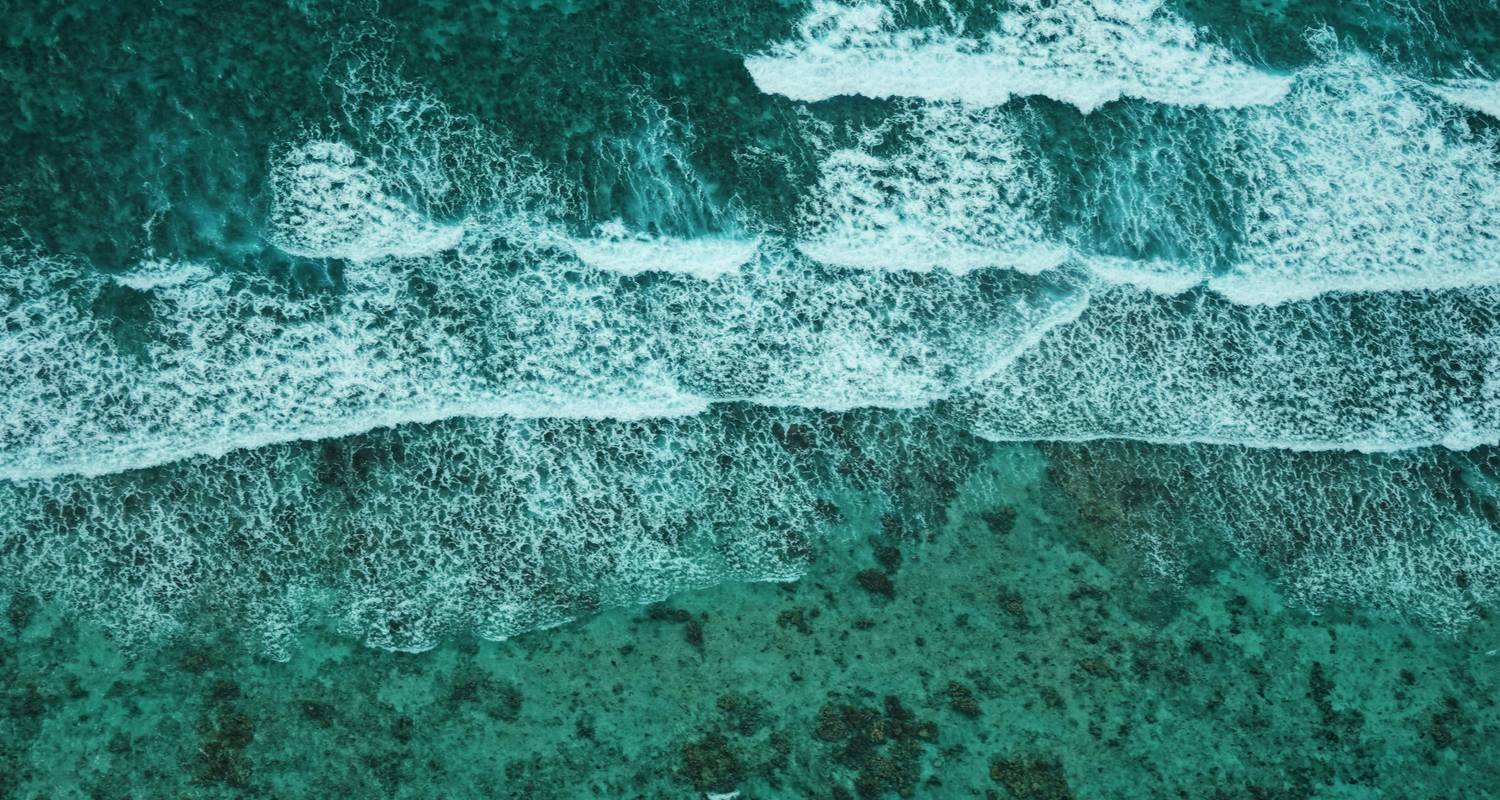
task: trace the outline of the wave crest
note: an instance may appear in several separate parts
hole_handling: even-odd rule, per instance
[[[824,100],[839,95],[861,95],[874,98],[904,97],[1000,106],[1016,96],[1045,96],[1071,105],[1086,113],[1125,96],[1174,105],[1230,108],[1273,103],[1287,92],[1289,78],[1248,66],[1217,45],[1202,41],[1200,31],[1161,7],[1159,0],[1022,0],[1001,17],[999,29],[968,37],[952,30],[962,25],[908,29],[899,26],[896,3],[840,3],[818,0],[800,25],[800,38],[744,60],[759,89],[804,101]]]

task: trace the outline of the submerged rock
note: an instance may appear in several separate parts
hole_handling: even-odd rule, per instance
[[[869,593],[891,599],[895,596],[894,584],[886,574],[876,569],[870,569],[859,572],[856,576],[856,581],[861,588]]]
[[[730,746],[727,737],[716,731],[711,731],[699,739],[687,742],[681,748],[679,769],[685,779],[700,791],[720,793],[731,792],[745,777],[745,768],[740,757]]]
[[[1011,759],[997,758],[991,762],[990,773],[992,780],[1002,785],[1014,800],[1071,800],[1074,796],[1069,787],[1061,764],[1053,760],[1032,757]]]

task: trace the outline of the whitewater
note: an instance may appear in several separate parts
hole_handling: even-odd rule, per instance
[[[380,648],[419,651],[460,630],[495,639],[729,580],[792,580],[837,526],[831,497],[899,515],[913,486],[962,478],[933,454],[999,442],[1039,442],[1102,496],[1137,478],[1163,494],[1136,517],[1141,545],[1168,575],[1185,530],[1213,530],[1243,555],[1279,564],[1300,603],[1357,602],[1457,631],[1497,598],[1485,454],[1500,441],[1500,150],[1494,84],[1480,75],[1419,76],[1322,28],[1307,36],[1308,63],[1276,69],[1154,0],[1017,2],[984,22],[947,4],[815,1],[787,36],[722,54],[742,67],[760,128],[745,133],[621,78],[619,117],[556,152],[462,113],[379,57],[327,72],[337,116],[277,132],[256,172],[254,241],[214,255],[141,246],[117,262],[17,235],[0,252],[0,533],[0,579],[56,599],[134,642],[177,636],[208,605],[280,658],[314,619]]]
[[[924,4],[899,2],[838,3],[818,0],[799,25],[798,37],[746,58],[746,66],[759,89],[798,100],[818,101],[845,94],[876,98],[905,97],[1001,106],[1014,97],[1043,96],[1071,105],[1086,114],[1123,96],[1176,105],[1224,108],[1274,103],[1288,91],[1288,77],[1241,62],[1211,42],[1202,42],[1198,31],[1153,0],[1020,2],[1000,18],[997,29],[966,35],[960,20],[950,17],[946,25],[913,28],[902,25],[903,14],[920,11]]]

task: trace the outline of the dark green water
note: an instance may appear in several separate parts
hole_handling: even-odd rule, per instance
[[[1500,11],[1490,0],[1321,3],[1123,0],[479,2],[0,3],[0,604],[0,796],[24,798],[396,797],[559,798],[1480,798],[1500,795]]]

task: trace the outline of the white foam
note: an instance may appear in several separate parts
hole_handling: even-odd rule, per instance
[[[1296,454],[1238,447],[1145,447],[1127,443],[1048,448],[1053,473],[1081,505],[1108,516],[1109,533],[1129,536],[1165,574],[1180,576],[1188,553],[1199,552],[1198,543],[1225,544],[1246,561],[1262,563],[1280,579],[1291,600],[1316,612],[1334,603],[1413,620],[1453,635],[1481,617],[1480,609],[1500,601],[1500,542],[1478,501],[1484,494],[1469,483],[1473,464],[1463,455],[1428,449],[1408,453],[1359,456],[1334,453]]]
[[[1182,265],[1164,260],[1142,260],[1108,256],[1089,255],[1080,257],[1079,262],[1092,276],[1108,283],[1129,285],[1162,295],[1180,294],[1202,283],[1202,278],[1190,269],[1184,269]]]
[[[1500,288],[1324,297],[1273,306],[1240,306],[1205,292],[1170,298],[1133,288],[1097,289],[1087,310],[1073,324],[1057,327],[990,380],[977,385],[950,409],[961,426],[994,440],[1081,440],[1121,438],[1168,444],[1205,443],[1299,450],[1388,451],[1441,445],[1463,447],[1500,443],[1500,384],[1488,377],[1500,369]]]
[[[651,243],[658,242],[666,251],[691,246],[705,250],[701,255],[715,260],[719,272],[728,271],[740,248],[734,242],[750,243],[759,227],[751,223],[735,200],[722,201],[714,186],[695,166],[696,135],[692,127],[672,115],[667,108],[645,91],[632,91],[623,98],[626,113],[636,124],[627,134],[599,136],[573,169],[580,173],[586,216],[609,221],[599,225],[594,238],[604,240],[588,246],[588,253],[600,252],[600,260],[645,272],[636,266],[664,255],[670,263],[673,252],[653,253]],[[707,252],[713,242],[722,242],[723,253]]]
[[[1431,88],[1445,100],[1500,120],[1500,81],[1488,80],[1480,78],[1453,79],[1436,84]]]
[[[1475,132],[1461,115],[1411,82],[1318,33],[1312,38],[1323,62],[1299,72],[1293,92],[1274,105],[1210,113],[1169,110],[1166,123],[1155,114],[1128,114],[1108,135],[1134,144],[1109,151],[1122,163],[1100,166],[1099,186],[1071,202],[1104,231],[1114,252],[1136,250],[1162,239],[1180,258],[1077,257],[1097,277],[1175,295],[1201,282],[1238,304],[1276,304],[1336,293],[1454,289],[1500,283],[1500,145],[1493,134]],[[1021,119],[997,109],[933,104],[900,109],[879,126],[856,135],[852,145],[830,146],[830,126],[808,134],[825,151],[819,180],[799,210],[799,250],[825,264],[856,268],[957,271],[1002,267],[1033,274],[1058,267],[1070,251],[1039,221],[1054,216],[1056,179],[1022,143]]]
[[[788,580],[799,576],[821,526],[800,462],[777,439],[772,424],[808,423],[796,415],[729,415],[636,423],[544,420],[466,420],[314,445],[278,445],[141,473],[24,484],[0,483],[0,531],[9,545],[0,556],[0,587],[41,592],[108,629],[127,644],[143,644],[210,625],[266,641],[275,655],[285,655],[297,630],[312,620],[329,621],[375,648],[416,652],[459,630],[497,639],[559,623],[602,607],[650,602],[687,589],[738,580]]]
[[[69,474],[95,475],[297,439],[343,436],[380,427],[459,416],[658,417],[699,413],[710,403],[746,400],[837,409],[874,405],[906,407],[927,403],[987,374],[1037,331],[1074,312],[1083,298],[1064,283],[1000,274],[912,276],[861,271],[829,272],[785,252],[765,258],[756,269],[707,281],[671,273],[643,286],[608,271],[579,272],[568,253],[477,240],[460,251],[349,264],[341,293],[293,295],[254,275],[233,275],[155,288],[146,297],[148,320],[129,329],[136,344],[124,347],[111,320],[95,317],[102,278],[67,261],[13,255],[4,272],[6,296],[21,298],[4,319],[14,333],[0,340],[0,355],[10,367],[0,379],[9,412],[0,423],[0,478],[18,480]]]
[[[1050,179],[1035,156],[1021,145],[1015,123],[998,110],[940,104],[905,110],[873,130],[864,131],[852,147],[833,149],[822,159],[820,180],[801,208],[799,251],[824,264],[861,269],[925,271],[940,269],[959,274],[983,268],[1006,268],[1033,275],[1058,267],[1067,256],[1067,248],[1049,241],[1038,218],[1051,199]]]
[[[272,239],[282,250],[295,255],[369,261],[391,256],[406,257],[429,255],[457,247],[464,235],[463,224],[435,224],[391,194],[395,181],[382,178],[379,168],[344,142],[314,141],[289,150],[273,168]]]
[[[775,242],[759,241],[749,262],[749,243],[716,235],[690,237],[636,236],[614,227],[596,241],[559,239],[566,222],[556,198],[571,194],[474,123],[457,121],[437,104],[385,97],[367,119],[351,105],[351,122],[366,125],[368,159],[350,144],[320,138],[278,152],[271,169],[271,240],[286,251],[341,260],[337,284],[318,291],[292,290],[263,275],[225,270],[199,280],[157,282],[128,320],[114,320],[99,299],[104,277],[72,259],[1,252],[6,337],[0,339],[0,389],[10,413],[0,420],[0,479],[23,480],[75,474],[99,475],[295,440],[341,436],[388,426],[461,416],[646,418],[700,413],[712,403],[748,401],[833,409],[926,404],[992,372],[1035,334],[1076,312],[1086,298],[1068,280],[983,270],[968,275],[832,269],[818,266]],[[709,195],[702,186],[678,194],[668,178],[684,172],[677,133],[670,143],[655,134],[624,144],[623,182],[644,169],[639,206],[675,226],[730,222],[693,205]],[[625,275],[650,266],[656,279],[638,282]],[[434,209],[464,221],[456,226],[434,221]],[[652,167],[665,147],[674,169]]]
[[[1185,255],[1180,259],[1084,261],[1097,276],[1174,294],[1199,281],[1238,304],[1271,304],[1302,300],[1329,293],[1436,290],[1500,284],[1500,152],[1495,134],[1475,132],[1461,114],[1364,55],[1343,50],[1323,32],[1312,37],[1323,62],[1300,71],[1291,94],[1275,105],[1207,115],[1176,113],[1165,123],[1155,116],[1128,117],[1129,130],[1113,134],[1140,144],[1113,150],[1121,163],[1108,166],[1105,179],[1082,204],[1094,203],[1098,226],[1115,233],[1117,250],[1163,239]]]
[[[1049,285],[1027,292],[1006,291],[1003,284],[991,283],[987,291],[1002,291],[1002,299],[960,309],[943,307],[987,289],[955,281],[928,300],[892,295],[893,304],[884,310],[877,303],[821,306],[794,296],[785,313],[792,318],[807,316],[817,320],[807,328],[800,328],[792,342],[781,336],[771,349],[747,341],[741,347],[748,356],[739,367],[767,377],[755,382],[734,381],[733,398],[765,406],[811,408],[834,411],[873,407],[896,409],[919,408],[943,399],[1000,371],[1033,346],[1050,330],[1071,323],[1089,304],[1089,293],[1068,285]]]
[[[168,260],[159,260],[142,264],[126,273],[114,276],[113,280],[120,285],[141,291],[148,291],[162,287],[170,287],[200,281],[211,277],[212,272],[208,267],[197,264],[176,262]]]
[[[926,271],[938,268],[960,273],[989,268],[1008,268],[1027,274],[1038,274],[1060,265],[1069,253],[1063,246],[1040,244],[1032,247],[996,248],[949,240],[927,228],[895,226],[880,231],[853,235],[831,235],[812,242],[798,243],[798,249],[810,258],[823,263],[843,267],[865,269]]]
[[[812,102],[840,95],[860,95],[877,98],[904,97],[1000,106],[1016,96],[1040,95],[1071,104],[1086,113],[1123,96],[1176,105],[1231,108],[1276,102],[1287,92],[1289,78],[1250,67],[1213,43],[1202,42],[1198,31],[1153,0],[1020,0],[1002,17],[999,29],[971,37],[946,28],[901,29],[895,10],[908,4],[870,2],[848,4],[818,0],[801,23],[799,38],[745,59],[745,66],[761,91]]]
[[[1237,166],[1249,186],[1242,259],[1209,285],[1237,303],[1263,303],[1302,299],[1326,292],[1433,290],[1500,283],[1500,159],[1493,136],[1475,135],[1461,117],[1430,101],[1367,57],[1355,54],[1328,54],[1326,63],[1300,76],[1298,88],[1281,107],[1250,115],[1244,132],[1255,145]]]
[[[566,244],[580,260],[592,267],[630,276],[646,272],[665,272],[683,274],[709,281],[736,272],[754,257],[759,247],[759,240],[710,237],[687,239],[626,232],[621,222],[601,226],[598,236],[588,239],[566,238]]]
[[[420,652],[455,630],[497,639],[559,623],[602,606],[639,603],[722,581],[796,578],[822,528],[817,498],[853,496],[859,509],[886,510],[861,491],[877,471],[916,462],[913,473],[938,486],[952,453],[927,444],[955,432],[914,415],[830,419],[821,409],[928,404],[1001,369],[1052,327],[1074,320],[1088,298],[1069,278],[998,270],[912,272],[838,269],[812,263],[776,241],[730,248],[722,236],[631,237],[638,249],[557,239],[567,220],[550,201],[565,192],[510,152],[425,99],[394,98],[370,113],[350,99],[351,143],[321,138],[286,149],[272,165],[270,240],[293,254],[335,259],[327,287],[290,286],[253,270],[152,261],[125,276],[140,289],[120,315],[110,277],[71,257],[0,251],[0,525],[0,592],[37,592],[106,627],[127,644],[170,635],[210,620],[215,632],[241,630],[283,659],[308,620],[326,621],[378,648]],[[643,230],[732,229],[708,211],[681,210],[664,171],[641,182]],[[657,275],[637,281],[621,273],[650,264]],[[381,81],[345,89],[384,96]],[[751,253],[729,270],[728,250]],[[724,266],[704,281],[704,260]],[[903,505],[921,488],[902,486]]]

